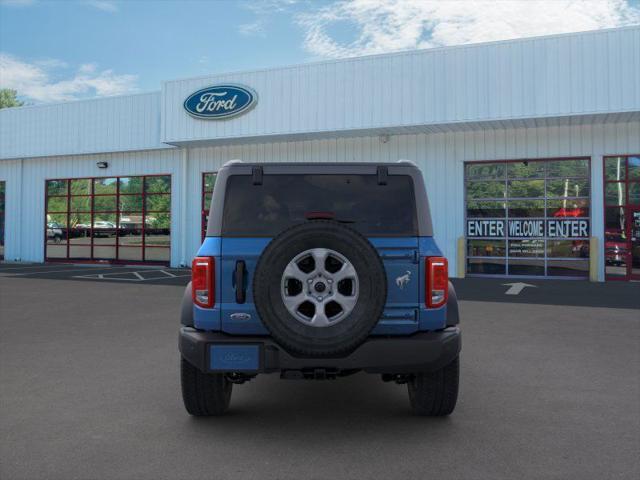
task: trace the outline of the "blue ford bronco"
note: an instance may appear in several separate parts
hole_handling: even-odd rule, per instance
[[[427,195],[420,170],[408,161],[383,164],[361,163],[250,164],[232,160],[219,171],[213,195],[205,239],[192,265],[192,282],[187,286],[182,304],[179,340],[182,394],[187,413],[197,416],[221,415],[228,409],[233,385],[243,383],[262,373],[279,373],[283,379],[326,379],[346,376],[362,371],[381,375],[383,380],[407,385],[412,412],[419,415],[444,416],[454,411],[458,393],[461,340],[456,293],[448,279],[447,262],[434,241]]]

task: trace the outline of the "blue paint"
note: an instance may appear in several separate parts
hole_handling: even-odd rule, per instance
[[[220,300],[221,318],[221,328],[224,332],[235,335],[268,335],[268,332],[261,321],[253,301],[253,276],[259,257],[271,240],[271,238],[245,238],[223,237],[221,246],[222,258],[221,264],[222,288]],[[236,303],[235,294],[234,273],[237,260],[244,260],[246,268],[246,301],[243,305]],[[250,315],[250,319],[239,320],[232,317],[236,313]]]
[[[239,115],[246,112],[254,106],[257,102],[257,95],[253,90],[248,87],[234,84],[225,84],[221,85],[215,85],[201,89],[193,93],[185,100],[183,105],[185,110],[193,117],[204,119],[225,119]]]
[[[220,371],[254,371],[259,369],[260,363],[260,349],[259,345],[249,345],[235,344],[231,345],[221,344],[215,344],[210,346],[210,369]]]
[[[418,237],[419,251],[421,257],[436,256],[442,256],[442,252],[438,247],[433,237]]]
[[[377,250],[383,261],[387,274],[388,294],[382,317],[371,333],[373,335],[409,335],[418,331],[442,329],[446,324],[446,306],[436,309],[427,309],[425,305],[425,257],[443,255],[432,237],[372,237],[368,239]],[[216,260],[216,303],[214,309],[203,309],[194,306],[194,324],[198,329],[220,331],[235,335],[269,335],[268,330],[264,327],[253,302],[253,274],[259,258],[272,238],[260,238],[206,237],[198,252],[198,256],[213,256]],[[237,260],[244,260],[247,269],[246,288],[246,303],[238,304],[235,299],[234,271]],[[398,278],[406,275],[411,279],[400,288]]]
[[[221,237],[205,237],[203,244],[200,247],[197,253],[197,256],[210,256],[217,257],[221,255],[222,243]]]

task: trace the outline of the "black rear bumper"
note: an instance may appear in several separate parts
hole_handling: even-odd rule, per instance
[[[379,337],[371,337],[349,355],[337,358],[306,358],[293,356],[280,347],[271,337],[239,337],[217,332],[205,332],[189,327],[181,327],[179,341],[179,349],[185,359],[203,372],[211,372],[209,354],[211,345],[259,345],[259,367],[249,372],[256,373],[266,373],[293,370],[300,371],[322,369],[334,371],[361,370],[372,373],[402,374],[406,373],[435,371],[448,364],[456,358],[461,348],[461,333],[459,327],[449,327],[442,331],[417,333],[410,336],[397,337],[393,336]]]

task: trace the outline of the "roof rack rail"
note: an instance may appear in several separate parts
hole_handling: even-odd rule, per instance
[[[411,160],[405,159],[401,159],[397,160],[397,163],[400,163],[409,164],[413,166],[417,167],[417,164]]]
[[[228,161],[223,164],[223,167],[230,165],[241,163],[245,163],[242,160],[238,159],[233,159]]]

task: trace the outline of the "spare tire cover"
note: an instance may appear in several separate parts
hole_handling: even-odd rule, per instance
[[[272,240],[264,250],[256,266],[253,284],[253,295],[257,311],[263,323],[277,342],[290,353],[306,356],[340,356],[353,350],[365,340],[381,317],[386,300],[387,288],[384,266],[376,250],[364,236],[343,224],[327,220],[315,220],[287,229]]]

